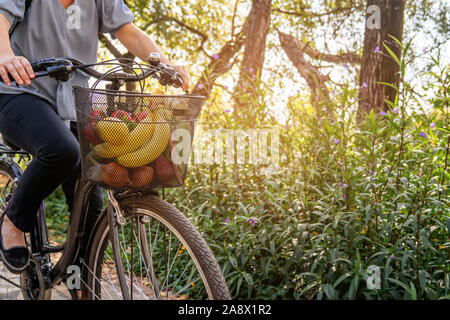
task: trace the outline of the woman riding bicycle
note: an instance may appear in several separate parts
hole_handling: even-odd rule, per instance
[[[75,134],[75,127],[70,125],[76,118],[72,90],[74,85],[87,87],[89,77],[81,72],[75,72],[67,82],[59,82],[52,78],[46,77],[33,80],[35,76],[29,61],[40,59],[50,56],[69,56],[88,63],[95,63],[97,59],[98,33],[109,33],[116,38],[134,55],[145,61],[152,52],[158,52],[161,56],[161,62],[168,64],[168,60],[152,39],[133,24],[133,15],[123,0],[102,0],[88,1],[60,0],[56,1],[34,0],[26,11],[25,0],[0,0],[0,76],[6,84],[0,83],[0,131],[5,139],[33,155],[33,160],[25,171],[13,196],[0,219],[0,256],[8,270],[15,273],[23,272],[29,263],[30,254],[25,242],[24,233],[30,231],[35,222],[37,212],[43,200],[62,184],[69,210],[72,205],[75,184],[80,166],[79,146]],[[94,188],[90,196],[89,216],[97,217],[102,211],[102,191],[98,188]],[[184,66],[173,66],[183,79],[183,89],[187,90],[189,86],[188,77]],[[78,14],[79,24],[70,23],[69,7],[74,6],[78,10],[70,10],[70,14]],[[8,73],[13,77],[17,85],[12,85]]]

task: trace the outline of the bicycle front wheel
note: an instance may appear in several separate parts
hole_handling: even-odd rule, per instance
[[[135,300],[156,299],[211,299],[222,300],[231,299],[226,283],[219,266],[206,242],[199,232],[185,216],[173,206],[154,196],[145,196],[133,199],[127,198],[120,203],[122,213],[126,218],[126,223],[122,225],[115,224],[112,231],[106,214],[103,219],[98,225],[91,246],[87,280],[88,294],[89,299],[131,299]]]

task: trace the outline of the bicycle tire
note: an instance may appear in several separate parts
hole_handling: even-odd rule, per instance
[[[123,211],[129,209],[133,206],[136,213],[141,209],[153,212],[161,219],[160,221],[169,228],[173,228],[178,233],[180,241],[189,247],[192,252],[191,255],[198,261],[197,269],[200,269],[204,276],[203,282],[207,282],[209,287],[210,295],[213,300],[230,300],[231,298],[225,279],[219,266],[213,254],[208,245],[200,233],[190,221],[177,209],[172,205],[162,200],[155,196],[147,196],[123,199],[120,204]],[[88,273],[88,286],[92,289],[87,292],[89,300],[99,296],[100,290],[99,286],[95,287],[96,278],[101,274],[104,251],[109,238],[104,235],[109,229],[107,215],[104,215],[103,220],[97,225],[90,250],[90,255],[88,267],[92,271]]]
[[[11,164],[1,159],[0,160],[0,175],[2,171],[7,174],[12,179],[20,179],[20,173],[12,169]],[[20,275],[13,275],[14,278],[18,278],[19,283],[16,283],[21,286],[20,291],[24,300],[32,300],[33,294],[27,292],[24,286],[25,281],[24,278],[25,272]],[[52,289],[48,289],[43,292],[38,293],[37,300],[51,300],[52,294]],[[46,285],[42,281],[44,280],[39,277],[40,286]],[[3,199],[1,199],[0,203],[4,203]],[[0,199],[2,196],[0,193]],[[1,271],[4,268],[0,268]],[[4,281],[3,279],[0,283]],[[26,272],[29,272],[28,269]]]

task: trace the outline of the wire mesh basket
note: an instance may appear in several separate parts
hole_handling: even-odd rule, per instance
[[[182,95],[177,96],[167,95],[155,95],[143,93],[74,87],[78,131],[82,160],[82,176],[91,182],[104,188],[115,190],[131,189],[135,190],[182,186],[186,177],[190,153],[194,132],[194,125],[202,106],[203,100],[202,96]]]

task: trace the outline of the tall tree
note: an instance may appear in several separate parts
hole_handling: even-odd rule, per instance
[[[389,54],[384,45],[388,46],[400,59],[401,53],[401,48],[392,37],[402,42],[403,35],[405,0],[367,0],[367,18],[366,22],[362,64],[360,74],[360,99],[359,114],[361,115],[363,111],[380,110],[386,111],[389,108],[385,101],[394,101],[397,93],[395,89],[389,86],[378,83],[383,82],[398,86],[400,78],[399,73],[400,67]]]
[[[267,35],[269,31],[272,0],[253,0],[251,9],[246,23],[245,34],[245,47],[243,60],[241,66],[238,84],[235,96],[238,107],[248,106],[257,96],[257,90],[258,92],[256,77],[261,77],[265,56]]]

